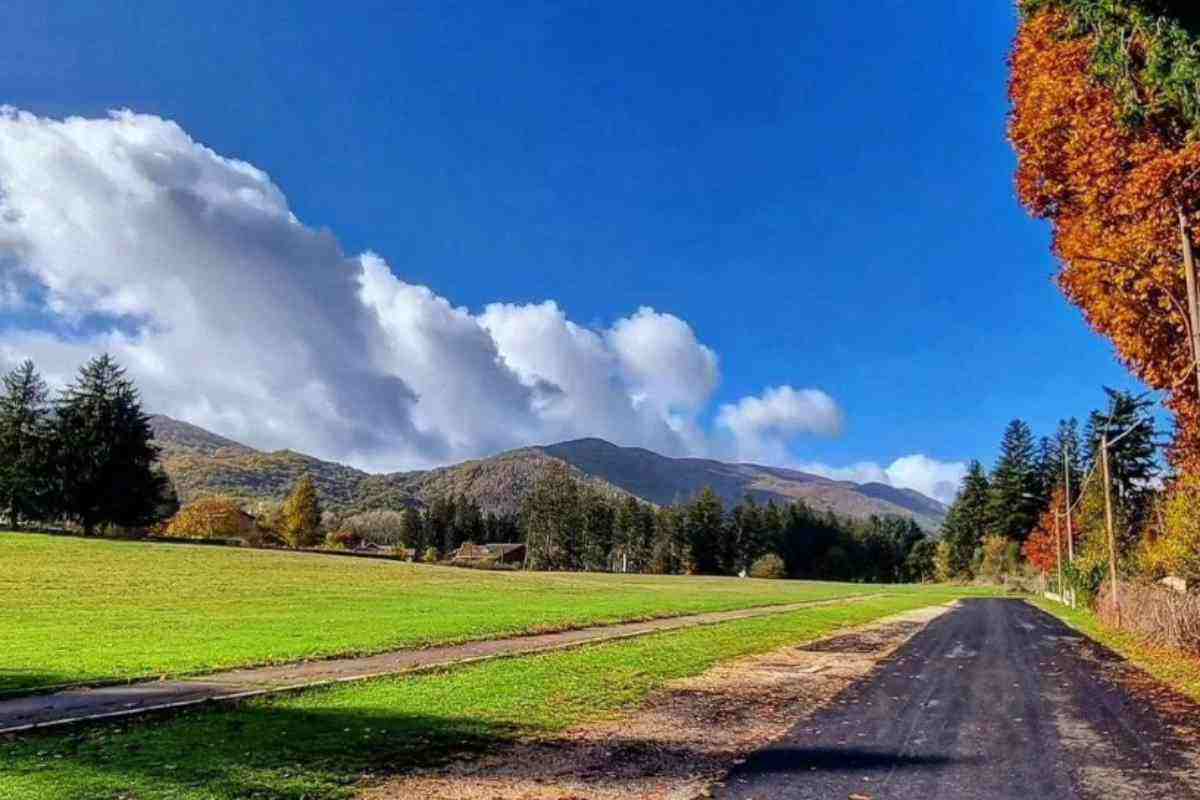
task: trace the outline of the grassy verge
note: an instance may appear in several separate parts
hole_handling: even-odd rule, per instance
[[[1127,633],[1114,630],[1102,624],[1093,612],[1085,609],[1074,609],[1043,598],[1029,600],[1038,607],[1062,620],[1068,625],[1109,648],[1159,680],[1194,700],[1200,703],[1200,659],[1174,650],[1150,645]]]
[[[486,572],[317,555],[0,533],[0,695],[41,687],[204,672],[233,667],[381,651],[657,617],[857,596],[882,591],[877,585],[682,577]],[[888,587],[888,591],[929,591],[912,587]]]
[[[381,774],[434,763],[452,753],[486,748],[515,738],[551,734],[580,722],[630,709],[665,682],[701,673],[721,661],[770,650],[943,600],[941,593],[910,593],[668,633],[571,651],[494,661],[427,675],[374,681],[249,702],[235,708],[191,712],[172,719],[88,728],[67,734],[43,734],[0,745],[0,799],[89,800],[132,798],[139,800],[229,800],[252,797],[268,800],[342,798]]]

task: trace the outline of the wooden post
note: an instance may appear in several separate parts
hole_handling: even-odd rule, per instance
[[[1066,486],[1067,498],[1067,564],[1075,564],[1075,538],[1072,534],[1073,529],[1070,524],[1070,441],[1064,441],[1062,448],[1062,476],[1063,486]]]
[[[1186,215],[1180,205],[1177,209],[1179,219],[1181,243],[1184,264],[1191,333],[1190,341],[1198,395],[1200,397],[1200,295],[1198,291],[1193,248]]]
[[[1112,596],[1118,627],[1121,622],[1121,613],[1119,605],[1115,538],[1111,496],[1107,433],[1101,438],[1101,462],[1103,477],[1103,485],[1105,504],[1105,513],[1110,561],[1110,579],[1112,586]]]
[[[1064,592],[1061,554],[1062,550],[1059,523],[1059,516],[1057,510],[1054,511],[1055,529],[1056,553],[1056,558],[1058,585],[1058,594],[1063,601],[1067,600]]]

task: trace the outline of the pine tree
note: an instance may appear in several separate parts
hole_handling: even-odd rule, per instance
[[[55,470],[64,514],[80,523],[86,533],[91,535],[99,525],[141,526],[155,522],[155,512],[164,490],[162,473],[154,469],[158,453],[148,419],[142,410],[137,390],[113,358],[107,354],[94,358],[81,368],[77,380],[65,389],[58,402],[53,424],[56,451]]]
[[[41,518],[54,515],[55,496],[51,457],[51,438],[49,424],[49,390],[31,361],[27,360],[3,377],[3,389],[0,395],[0,503],[7,513],[10,526],[16,528],[22,520]]]
[[[1109,446],[1109,470],[1115,502],[1124,509],[1135,524],[1143,518],[1151,492],[1150,485],[1160,472],[1156,459],[1155,428],[1151,410],[1154,404],[1149,400],[1136,397],[1130,393],[1104,387],[1110,401],[1108,411],[1093,411],[1090,415],[1086,433],[1090,463],[1094,465],[1099,462],[1099,450],[1102,436],[1114,443]]]
[[[1000,455],[990,479],[991,492],[988,507],[990,533],[1022,543],[1035,526],[1042,505],[1039,481],[1039,472],[1032,431],[1024,421],[1017,419],[1008,424],[1002,439]]]
[[[527,562],[533,569],[560,570],[578,569],[580,561],[579,534],[584,524],[580,498],[580,487],[574,476],[564,464],[554,463],[535,482],[523,505],[522,517],[526,528]]]
[[[616,514],[607,497],[594,487],[584,486],[579,494],[582,507],[583,527],[581,534],[581,565],[583,569],[591,571],[608,571],[611,567],[611,557],[613,549],[615,520]]]
[[[424,551],[427,546],[427,540],[424,522],[420,512],[415,508],[410,506],[405,508],[402,516],[400,540],[403,547],[413,549],[418,555]]]
[[[321,535],[320,529],[321,515],[321,508],[315,487],[310,477],[305,473],[296,483],[291,493],[285,502],[282,511],[283,533],[290,546],[295,548],[312,547],[320,543]]]
[[[720,572],[722,538],[725,532],[724,509],[720,498],[711,487],[706,487],[686,508],[684,524],[694,572],[701,574],[716,574]]]
[[[960,492],[948,511],[942,530],[943,541],[946,545],[942,566],[943,572],[948,569],[951,576],[969,576],[976,551],[980,547],[988,526],[990,497],[991,493],[988,479],[979,461],[972,461],[968,467]]]

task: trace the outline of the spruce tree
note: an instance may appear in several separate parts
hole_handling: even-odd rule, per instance
[[[92,359],[80,369],[77,379],[64,390],[58,402],[53,423],[55,442],[55,470],[64,515],[79,522],[87,534],[93,533],[98,526],[108,524],[130,527],[153,523],[164,490],[162,473],[154,468],[158,453],[147,416],[142,411],[138,392],[121,367],[107,353]]]
[[[316,489],[310,476],[305,474],[296,483],[291,493],[285,502],[282,511],[283,533],[290,546],[295,548],[312,547],[320,543],[321,509]]]
[[[978,461],[972,461],[964,477],[961,490],[948,511],[942,530],[943,539],[948,549],[945,566],[954,577],[969,577],[976,550],[980,547],[988,526],[989,517],[990,487],[986,474]]]
[[[1134,523],[1139,521],[1144,513],[1151,493],[1150,485],[1160,472],[1156,458],[1155,427],[1151,411],[1153,404],[1150,400],[1136,397],[1130,393],[1104,387],[1109,399],[1108,411],[1092,411],[1086,431],[1090,463],[1095,464],[1099,461],[1099,450],[1102,437],[1107,437],[1111,444],[1109,448],[1109,469],[1115,502],[1127,511]]]
[[[55,497],[51,458],[51,433],[49,425],[49,389],[29,359],[3,377],[0,399],[0,503],[8,518],[9,525],[15,528],[24,520],[55,516]]]
[[[720,572],[722,538],[725,533],[724,509],[720,498],[711,487],[706,487],[686,508],[684,523],[694,572],[701,574],[716,574]]]
[[[420,512],[415,508],[410,506],[405,508],[402,517],[400,540],[403,547],[413,549],[417,555],[421,554],[427,546],[427,541],[424,522]]]
[[[989,532],[1022,543],[1032,530],[1042,507],[1039,470],[1032,431],[1024,421],[1017,419],[1008,424],[1002,439],[1000,454],[990,480],[991,491],[988,507],[990,521]]]

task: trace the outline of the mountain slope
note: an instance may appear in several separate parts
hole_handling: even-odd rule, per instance
[[[942,503],[909,489],[899,489],[879,483],[857,484],[789,469],[693,458],[671,458],[640,448],[620,447],[599,439],[583,439],[544,446],[542,450],[616,486],[658,504],[668,504],[688,499],[708,485],[728,504],[739,502],[748,494],[759,502],[788,503],[803,500],[815,508],[861,518],[874,514],[911,516],[928,529],[939,528],[947,510]]]
[[[787,469],[692,458],[669,458],[645,449],[616,446],[601,439],[584,439],[538,447],[528,447],[439,469],[373,475],[351,467],[286,450],[271,453],[259,451],[184,422],[158,415],[150,419],[164,464],[184,502],[206,494],[219,493],[254,499],[281,500],[301,475],[310,474],[327,508],[344,511],[377,508],[423,507],[442,494],[462,494],[477,501],[486,512],[515,513],[532,485],[553,463],[563,463],[601,490],[614,495],[631,494],[662,506],[687,500],[709,485],[730,505],[750,495],[760,502],[790,503],[801,499],[817,509],[862,519],[873,514],[911,516],[928,529],[938,529],[946,511],[942,504],[919,493],[880,484],[860,485]]]

